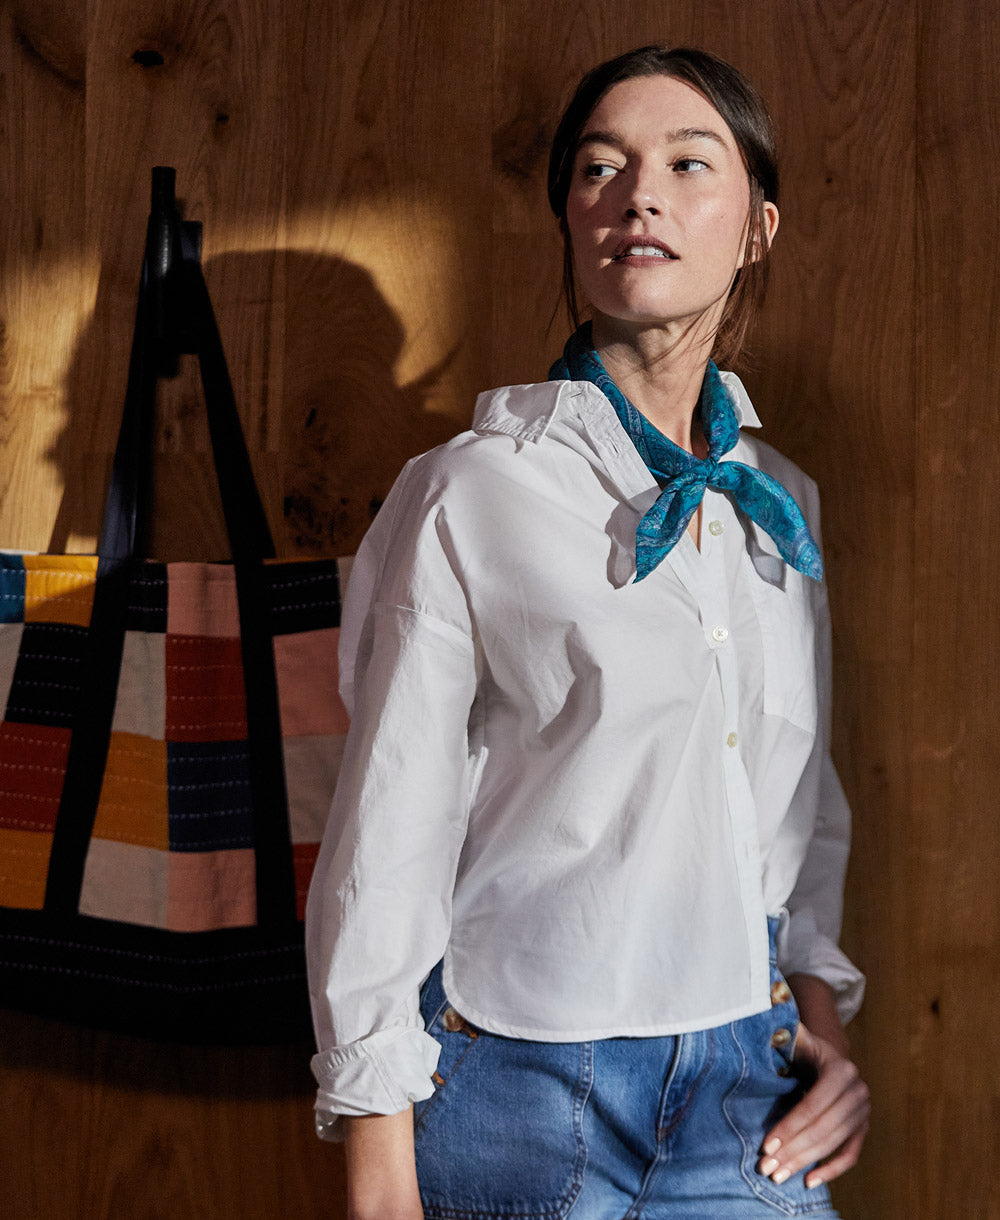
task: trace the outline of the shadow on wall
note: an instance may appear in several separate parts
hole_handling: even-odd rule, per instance
[[[410,457],[451,437],[456,421],[424,409],[428,393],[443,375],[455,352],[415,381],[399,386],[393,373],[406,337],[401,324],[365,270],[344,260],[295,251],[225,254],[206,262],[206,275],[219,320],[253,461],[280,553],[351,554],[402,465]],[[311,1096],[310,1045],[210,1047],[158,1043],[112,1032],[85,1029],[12,1011],[0,1011],[4,1070],[98,1082],[130,1090],[236,1098]],[[78,340],[68,375],[66,423],[49,456],[63,474],[64,493],[49,550],[63,552],[68,538],[98,533],[127,374],[136,289],[114,281],[114,270],[102,277],[94,317]],[[158,511],[170,528],[153,541],[157,558],[218,558],[226,548],[210,459],[202,398],[195,360],[187,359],[177,380],[161,384],[157,438]],[[206,513],[218,518],[213,529],[205,524]],[[155,543],[165,541],[165,556]]]
[[[221,330],[250,453],[279,554],[352,555],[406,460],[449,439],[459,427],[453,418],[426,410],[427,397],[455,360],[457,346],[419,378],[400,386],[394,373],[406,339],[404,328],[364,267],[313,251],[230,252],[206,260],[205,273]],[[102,274],[94,316],[78,341],[68,376],[66,426],[48,455],[61,471],[64,493],[48,549],[62,553],[71,537],[98,533],[126,381],[136,288],[128,305],[121,285],[113,292]],[[227,553],[211,462],[196,360],[184,358],[179,378],[160,383],[155,470],[157,493],[153,551],[159,559],[216,559]]]

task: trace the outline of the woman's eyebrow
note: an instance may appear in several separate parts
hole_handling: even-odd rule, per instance
[[[688,127],[664,132],[664,141],[669,144],[682,143],[689,140],[704,139],[712,140],[724,148],[728,148],[728,144],[722,135],[711,129]],[[577,145],[578,149],[594,144],[602,144],[621,149],[625,147],[625,142],[619,134],[607,131],[588,131],[581,136]]]
[[[680,143],[688,140],[701,139],[708,139],[716,142],[724,147],[728,147],[727,143],[722,135],[712,129],[690,128],[679,129],[665,133],[665,140],[669,143]]]

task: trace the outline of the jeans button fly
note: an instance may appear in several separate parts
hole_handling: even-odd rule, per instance
[[[778,980],[773,985],[771,989],[771,997],[772,1005],[778,1005],[786,1003],[791,999],[791,991],[787,984],[784,980]]]

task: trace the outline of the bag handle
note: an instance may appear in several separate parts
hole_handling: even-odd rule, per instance
[[[263,560],[274,557],[274,545],[254,479],[216,321],[200,264],[200,227],[181,221],[174,199],[175,170],[159,166],[153,170],[153,197],[141,278],[125,403],[99,545],[97,576],[87,651],[80,668],[81,688],[85,695],[75,720],[53,843],[44,905],[47,913],[62,918],[76,916],[109,743],[125,635],[129,580],[135,560],[145,558],[149,536],[151,465],[156,382],[173,372],[180,352],[198,354],[216,472],[235,570],[247,712],[258,927],[283,930],[296,925],[294,861],[289,829],[276,675],[273,654],[268,580]]]
[[[101,558],[126,560],[148,557],[151,475],[156,384],[159,378],[176,374],[178,355],[188,353],[198,355],[216,475],[232,557],[236,565],[275,557],[274,544],[254,478],[219,332],[200,263],[200,226],[181,220],[175,201],[175,169],[157,166],[152,172],[152,194],[123,415],[116,446],[98,551]]]

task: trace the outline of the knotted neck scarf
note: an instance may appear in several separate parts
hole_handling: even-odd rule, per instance
[[[586,323],[567,340],[562,357],[550,368],[549,380],[591,381],[605,394],[650,472],[664,486],[660,496],[639,522],[636,534],[636,582],[650,574],[679,541],[702,500],[707,487],[730,494],[738,508],[771,536],[785,562],[817,582],[823,578],[823,564],[817,545],[793,496],[774,478],[743,462],[721,460],[739,441],[739,423],[729,395],[713,362],[709,361],[701,389],[698,410],[709,453],[705,459],[698,458],[664,436],[630,402],[611,379],[592,344],[590,323]]]

